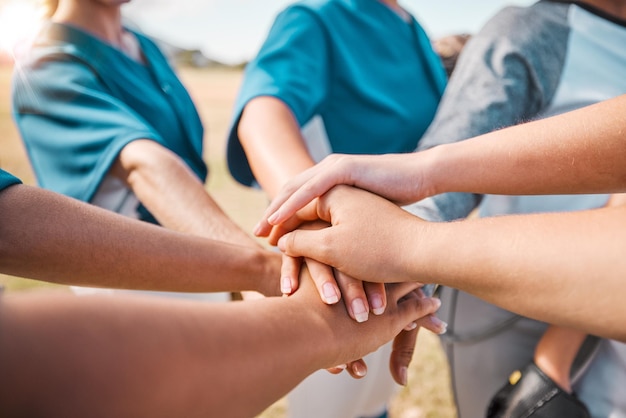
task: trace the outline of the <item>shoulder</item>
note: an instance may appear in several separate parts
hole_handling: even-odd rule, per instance
[[[43,107],[59,101],[65,101],[69,98],[75,98],[79,92],[89,89],[100,89],[100,80],[97,73],[90,64],[88,59],[74,53],[72,49],[64,46],[52,46],[35,46],[27,52],[27,55],[16,60],[15,70],[12,79],[12,89],[11,94],[13,105],[16,109],[35,108]]]
[[[94,77],[94,70],[92,64],[100,58],[94,48],[88,47],[91,40],[78,30],[64,25],[51,23],[44,26],[31,46],[23,51],[16,59],[16,72],[15,83],[22,81],[30,84],[34,83],[43,85],[48,84],[57,84],[61,80],[77,77]]]
[[[27,84],[26,87],[36,85],[41,87],[52,86],[74,79],[79,79],[84,84],[87,80],[95,78],[95,74],[92,70],[88,60],[85,58],[75,54],[70,50],[65,50],[54,47],[53,49],[47,48],[35,48],[29,51],[28,55],[17,60],[15,74],[13,81],[15,85]]]

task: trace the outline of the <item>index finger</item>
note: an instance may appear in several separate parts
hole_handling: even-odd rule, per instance
[[[277,225],[285,221],[316,198],[322,195],[336,185],[341,184],[351,184],[350,178],[345,178],[344,173],[349,173],[346,164],[342,163],[341,155],[335,154],[326,157],[323,161],[300,173],[285,184],[281,190],[268,206],[261,219],[255,228],[255,234],[266,232],[270,229],[272,225]]]

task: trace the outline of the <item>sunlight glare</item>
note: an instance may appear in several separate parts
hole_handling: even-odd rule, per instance
[[[35,5],[33,3],[22,0],[13,0],[0,7],[0,50],[4,51],[12,55],[14,54],[15,48],[25,42],[31,41],[36,34],[41,22],[40,16]]]

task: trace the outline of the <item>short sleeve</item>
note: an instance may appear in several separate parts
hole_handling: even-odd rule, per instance
[[[248,65],[245,70],[242,85],[237,96],[233,112],[233,118],[229,131],[227,150],[227,158],[229,169],[236,180],[243,184],[250,185],[255,181],[237,133],[240,117],[246,104],[255,97],[266,96],[276,97],[288,106],[301,126],[305,124],[317,111],[327,94],[329,73],[328,35],[318,17],[311,10],[301,6],[291,6],[278,15],[257,55]]]
[[[239,113],[248,101],[256,96],[267,95],[278,97],[289,106],[301,125],[316,113],[316,108],[324,99],[328,85],[328,36],[318,16],[308,8],[295,6],[287,9],[278,16],[258,54],[246,69],[237,102]]]
[[[21,180],[7,172],[1,169],[0,170],[0,191],[4,190],[5,189],[10,186],[17,184],[21,184]]]
[[[420,149],[426,149],[440,144],[458,141],[536,118],[552,99],[559,81],[566,49],[567,35],[565,20],[555,13],[542,13],[542,8],[536,7],[507,7],[494,16],[481,31],[471,38],[463,50],[445,92],[434,120],[420,142]]]
[[[70,57],[62,57],[39,61],[34,65],[18,69],[13,81],[13,107],[14,117],[28,152],[32,165],[40,186],[85,201],[90,200],[122,148],[134,139],[147,138],[162,143],[162,138],[135,112],[108,92],[105,86],[88,66]]]

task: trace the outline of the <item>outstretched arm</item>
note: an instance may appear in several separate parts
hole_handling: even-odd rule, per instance
[[[258,243],[223,212],[221,208],[207,192],[203,184],[181,158],[155,141],[149,140],[136,140],[123,147],[112,169],[112,173],[127,183],[137,197],[164,227],[180,232],[187,233],[229,243],[251,247],[259,247]]]
[[[308,279],[303,279],[302,289],[292,297],[220,304],[205,304],[187,301],[122,296],[115,298],[96,296],[77,297],[66,295],[5,295],[0,300],[0,358],[3,364],[0,379],[0,410],[3,415],[82,417],[91,415],[94,410],[104,416],[127,417],[201,417],[212,416],[253,417],[286,393],[312,372],[363,356],[391,339],[406,326],[437,310],[438,302],[433,299],[419,299],[412,293],[403,298],[412,288],[400,285],[389,289],[389,306],[385,313],[360,325],[348,317],[342,305],[329,306],[322,303]]]
[[[249,248],[185,235],[139,221],[133,220],[49,191],[24,185],[14,185],[0,192],[0,268],[4,273],[60,283],[116,288],[198,292],[256,290],[268,295],[279,295],[280,256],[258,248]]]
[[[278,246],[289,255],[311,257],[364,280],[414,281],[440,284],[460,289],[514,312],[551,323],[576,328],[591,334],[626,341],[622,318],[626,318],[626,307],[621,300],[626,264],[623,254],[626,250],[626,207],[617,207],[578,212],[495,217],[446,223],[428,223],[408,214],[392,203],[370,193],[342,186],[332,190],[321,198],[317,207],[318,215],[333,224],[330,228],[318,231],[297,230],[282,237]]]
[[[398,203],[407,204],[442,192],[469,192],[483,194],[557,194],[622,192],[626,190],[626,149],[623,145],[626,131],[626,94],[613,99],[557,116],[496,131],[457,143],[443,145],[421,152],[410,154],[375,156],[332,156],[288,182],[268,208],[255,230],[256,235],[267,235],[272,225],[280,224],[315,198],[321,195],[337,184],[345,184],[368,190]]]

